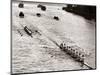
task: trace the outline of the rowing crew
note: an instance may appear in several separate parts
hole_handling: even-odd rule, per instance
[[[66,46],[66,44],[65,43],[61,43],[60,45],[60,49],[61,49],[71,56],[72,57],[76,59],[74,60],[84,63],[84,59],[85,55],[83,51],[82,53],[82,49],[79,47],[75,45],[73,46]]]

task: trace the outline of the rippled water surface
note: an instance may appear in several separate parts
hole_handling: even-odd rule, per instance
[[[13,2],[12,5],[12,72],[15,73],[25,73],[36,72],[55,71],[67,70],[84,69],[89,69],[85,66],[81,67],[81,65],[80,63],[75,61],[75,60],[65,53],[58,48],[50,39],[50,38],[57,42],[59,44],[63,41],[65,41],[67,43],[75,44],[79,46],[84,49],[88,56],[87,58],[86,56],[85,62],[89,64],[91,66],[95,68],[95,22],[92,20],[86,20],[86,19],[82,17],[62,10],[62,6],[66,6],[64,5],[59,5],[59,6],[55,4],[44,4],[47,8],[47,10],[46,11],[42,11],[36,6],[40,3],[25,3],[25,4],[24,8],[18,8],[18,2]],[[27,26],[34,32],[34,30],[37,30],[42,34],[40,35],[37,33],[33,33],[33,38],[32,38],[26,34],[27,33],[23,30],[23,26]],[[18,17],[20,11],[23,11],[25,15],[25,17],[23,18],[19,18],[19,15]],[[58,16],[60,20],[58,21],[54,20],[53,17],[54,16]],[[41,13],[41,17],[37,17],[36,14],[37,13]],[[24,35],[22,36],[18,33],[18,30]]]

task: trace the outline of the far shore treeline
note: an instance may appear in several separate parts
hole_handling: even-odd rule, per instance
[[[66,7],[63,7],[62,10],[64,10],[68,12],[71,12],[78,15],[85,17],[85,18],[90,20],[93,19],[96,21],[96,6],[92,6],[84,5],[79,5],[70,4],[66,5]]]

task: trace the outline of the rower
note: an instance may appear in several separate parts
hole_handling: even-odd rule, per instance
[[[60,46],[61,49],[63,49],[63,43],[61,43]]]

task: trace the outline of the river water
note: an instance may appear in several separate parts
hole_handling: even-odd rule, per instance
[[[84,49],[87,55],[85,62],[89,64],[91,67],[95,68],[95,30],[96,32],[95,27],[96,27],[95,22],[94,20],[88,20],[83,17],[67,12],[66,12],[62,10],[62,6],[66,6],[62,4],[59,5],[59,6],[56,4],[44,4],[47,8],[47,10],[46,11],[42,11],[36,6],[40,3],[25,3],[25,7],[23,8],[18,8],[18,2],[13,2],[12,7],[12,72],[15,73],[24,73],[37,72],[54,71],[71,70],[88,69],[86,66],[82,67],[80,66],[81,64],[73,60],[70,56],[63,52],[57,47],[56,47],[54,43],[49,40],[46,36],[48,36],[56,39],[60,38],[63,41],[65,41],[73,43]],[[24,28],[20,25],[27,26],[34,31],[36,29],[40,31],[41,33],[45,31],[45,33],[44,34],[40,36],[40,35],[34,33],[32,38],[27,35],[23,29]],[[23,11],[25,15],[26,16],[22,19],[18,16],[20,11]],[[53,16],[57,16],[59,17],[59,21],[54,20],[53,17]],[[20,35],[17,31],[18,28],[23,35],[24,36],[20,36]],[[41,17],[37,17],[36,14],[37,13],[41,13],[42,16]],[[54,36],[51,35],[53,34]],[[42,29],[39,29],[40,28]],[[47,33],[48,32],[50,33]]]

